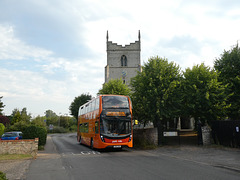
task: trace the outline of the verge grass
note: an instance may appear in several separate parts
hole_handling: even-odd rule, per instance
[[[33,158],[32,155],[28,154],[1,154],[0,157],[0,161],[3,160],[17,160],[32,159]]]

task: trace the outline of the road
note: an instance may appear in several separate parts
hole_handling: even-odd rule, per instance
[[[48,136],[47,144],[44,151],[39,153],[38,158],[31,163],[28,173],[26,175],[27,180],[73,180],[124,180],[128,179],[135,180],[154,180],[165,179],[169,180],[174,179],[183,180],[192,179],[198,180],[206,179],[217,180],[226,179],[230,180],[237,179],[239,180],[240,172],[217,167],[207,164],[194,161],[177,158],[173,156],[167,156],[156,151],[146,151],[130,149],[125,149],[117,151],[102,151],[92,150],[84,145],[80,145],[76,140],[76,134],[56,134]]]

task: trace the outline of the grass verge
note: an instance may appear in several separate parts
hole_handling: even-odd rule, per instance
[[[29,159],[33,158],[32,155],[28,154],[3,154],[1,155],[0,156],[0,161],[3,160],[20,160]]]

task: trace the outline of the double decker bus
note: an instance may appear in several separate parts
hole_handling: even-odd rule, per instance
[[[133,147],[133,141],[132,114],[132,106],[130,98],[128,96],[118,95],[99,95],[98,97],[93,99],[81,106],[80,105],[78,116],[78,123],[77,140],[81,143],[91,147],[92,148],[101,149],[111,147],[116,148],[129,147]]]

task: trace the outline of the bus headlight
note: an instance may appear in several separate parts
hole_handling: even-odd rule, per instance
[[[102,141],[105,142],[104,139],[104,137],[102,135],[100,136]]]
[[[132,135],[130,135],[129,139],[129,143],[131,141],[132,137]]]

